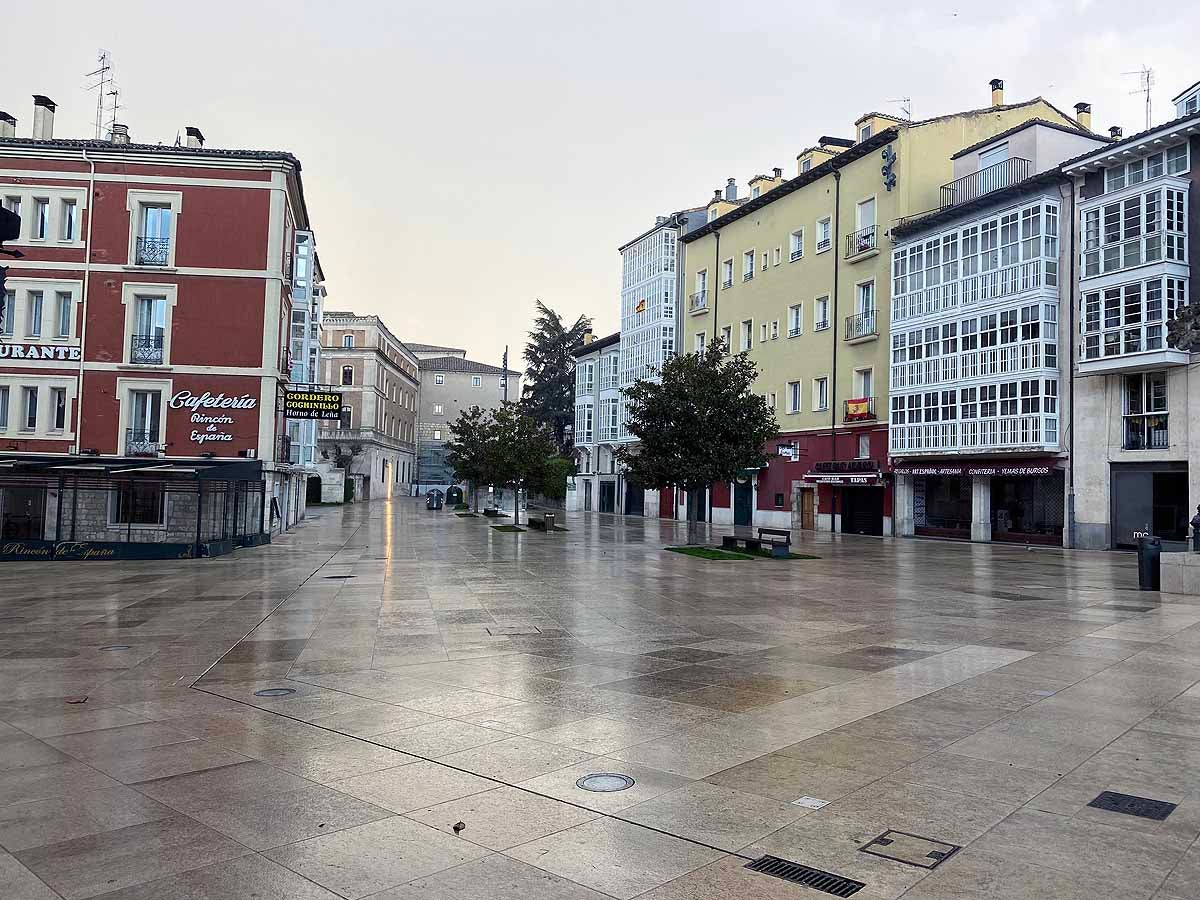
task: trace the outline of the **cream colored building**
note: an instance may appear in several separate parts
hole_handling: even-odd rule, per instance
[[[690,297],[681,310],[679,345],[689,350],[702,341],[723,338],[734,352],[747,351],[760,369],[758,389],[775,408],[781,434],[768,448],[776,454],[766,469],[746,473],[732,485],[713,485],[709,502],[713,522],[811,528],[869,534],[893,534],[888,448],[889,315],[891,295],[891,226],[899,220],[943,207],[944,189],[956,180],[954,154],[1031,119],[1040,119],[1059,127],[1087,131],[1091,121],[1082,103],[1079,122],[1040,97],[1013,104],[1004,102],[1003,83],[995,80],[991,106],[914,122],[872,112],[854,122],[854,139],[824,137],[798,155],[796,175],[786,180],[779,169],[751,179],[751,197],[739,201],[728,189],[712,199],[709,223],[685,236],[685,285]],[[987,187],[964,184],[960,192]]]

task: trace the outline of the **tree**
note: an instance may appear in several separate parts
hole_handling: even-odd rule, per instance
[[[450,440],[447,446],[447,461],[454,470],[456,479],[467,483],[471,492],[473,509],[478,512],[478,489],[481,484],[487,483],[488,443],[494,438],[492,417],[476,405],[460,412],[459,416],[450,427]]]
[[[766,442],[778,433],[775,418],[765,399],[752,391],[758,370],[745,352],[730,357],[722,341],[711,342],[703,352],[680,355],[663,364],[659,383],[640,380],[624,392],[628,402],[628,431],[638,439],[638,444],[617,448],[616,455],[631,482],[662,489],[676,484],[688,490],[688,544],[698,543],[698,493],[711,484],[735,480],[745,469],[760,468],[767,463]]]
[[[519,490],[524,485],[544,483],[546,471],[551,459],[556,455],[555,443],[548,427],[532,418],[517,403],[505,403],[492,413],[489,429],[491,437],[485,442],[485,474],[491,484],[498,486],[512,486],[517,494],[517,500],[514,505],[514,524],[520,525]]]
[[[560,453],[565,456],[569,455],[571,442],[566,435],[567,427],[574,422],[574,358],[571,353],[582,345],[584,336],[592,327],[591,318],[582,315],[567,329],[561,316],[539,300],[536,302],[537,314],[524,353],[527,365],[522,402],[532,417],[550,428]]]

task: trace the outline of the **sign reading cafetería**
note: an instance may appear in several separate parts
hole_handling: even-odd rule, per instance
[[[337,420],[341,417],[342,394],[338,392],[292,389],[285,389],[283,396],[283,414],[286,419],[310,419]]]

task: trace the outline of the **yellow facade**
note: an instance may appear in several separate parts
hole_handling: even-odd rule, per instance
[[[910,124],[876,116],[859,120],[883,127],[866,141],[814,165],[813,170],[720,215],[686,243],[685,292],[706,292],[706,302],[681,309],[679,346],[686,351],[694,350],[701,334],[706,342],[728,331],[734,353],[741,350],[745,322],[750,324],[750,356],[759,367],[758,392],[774,399],[781,434],[842,428],[846,421],[844,401],[873,395],[877,420],[864,422],[856,406],[850,412],[850,425],[887,423],[891,244],[886,233],[895,220],[939,207],[941,186],[953,179],[951,156],[959,150],[1034,118],[1075,125],[1074,121],[1041,98],[1026,103],[977,110]],[[873,285],[874,333],[848,340],[847,317],[855,314],[861,285]],[[847,238],[858,229],[859,204],[874,200],[874,248],[868,235],[848,246]],[[890,192],[883,183],[881,154],[886,146],[895,151],[895,186]],[[815,329],[814,311],[821,297],[828,297],[828,329]],[[816,247],[822,220],[829,220],[832,240],[827,250]],[[826,377],[826,408],[817,409],[814,380]],[[788,317],[793,305],[802,307],[798,335]],[[799,382],[799,410],[792,411],[790,383]],[[802,232],[802,254],[793,260],[794,232]],[[747,253],[753,253],[752,275],[746,278]]]

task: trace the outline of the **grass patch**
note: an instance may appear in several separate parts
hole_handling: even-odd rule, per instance
[[[765,549],[761,549],[757,551],[750,550],[740,551],[738,552],[744,552],[749,555],[773,559],[789,559],[793,560],[802,559],[820,559],[821,557],[815,555],[805,554],[789,553],[785,556],[773,556],[770,550]]]
[[[478,517],[476,513],[470,512],[457,512],[455,516],[462,517]]]
[[[704,559],[715,560],[750,560],[756,558],[746,553],[738,552],[732,552],[716,548],[697,546],[687,546],[683,547],[666,547],[667,551]]]
[[[509,533],[518,532],[524,532],[526,529],[510,524],[504,524],[506,525],[492,526],[493,531]]]
[[[469,510],[469,505],[465,503],[459,503],[454,506],[455,511],[462,511]]]

